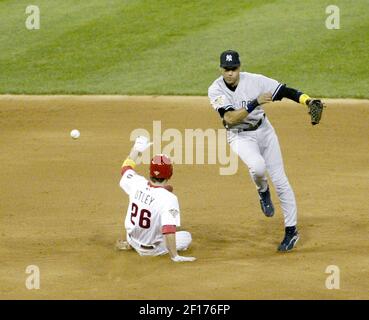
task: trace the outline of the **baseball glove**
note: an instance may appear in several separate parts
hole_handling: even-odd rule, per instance
[[[313,99],[309,101],[307,105],[309,110],[308,113],[310,114],[311,118],[311,124],[314,125],[319,124],[320,121],[322,116],[324,106],[325,107],[326,107],[321,100]]]

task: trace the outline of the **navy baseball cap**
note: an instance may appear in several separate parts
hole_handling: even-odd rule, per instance
[[[233,50],[228,50],[223,52],[222,52],[220,56],[220,67],[225,68],[229,68],[236,67],[240,66],[241,63],[239,59],[239,53]]]

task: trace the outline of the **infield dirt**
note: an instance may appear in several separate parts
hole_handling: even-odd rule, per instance
[[[131,147],[130,134],[135,128],[143,128],[152,133],[153,121],[161,121],[162,129],[174,128],[182,132],[186,129],[222,129],[219,117],[210,107],[206,97],[30,96],[2,96],[0,100],[0,258],[0,299],[369,299],[369,204],[367,198],[369,186],[369,124],[369,100],[327,100],[321,125],[311,127],[306,108],[294,103],[280,102],[266,105],[265,110],[279,137],[287,175],[296,195],[298,210],[298,222],[301,238],[295,250],[286,254],[277,254],[276,249],[284,234],[282,213],[273,187],[271,192],[277,212],[273,218],[265,218],[260,209],[256,190],[243,163],[239,162],[238,173],[228,176],[219,175],[219,164],[209,165],[176,165],[171,183],[180,202],[183,229],[192,232],[193,246],[185,253],[199,258],[195,263],[175,264],[167,257],[141,257],[134,252],[118,252],[114,250],[115,240],[121,235],[128,199],[119,187],[120,167]],[[37,265],[40,270],[40,290],[28,290],[25,285],[28,265]],[[340,269],[340,290],[326,289],[327,269],[332,264]],[[79,129],[82,136],[74,141],[69,134],[72,129]],[[139,165],[137,172],[147,175],[148,165]]]

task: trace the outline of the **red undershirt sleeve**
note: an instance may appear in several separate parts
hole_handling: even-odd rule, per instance
[[[162,228],[162,234],[166,234],[175,233],[176,231],[176,226],[174,225],[164,225]]]

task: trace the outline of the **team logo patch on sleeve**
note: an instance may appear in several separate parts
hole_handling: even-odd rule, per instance
[[[213,103],[213,105],[216,110],[223,107],[224,105],[225,97],[226,96],[222,95],[214,99],[212,105]]]
[[[178,210],[173,208],[174,209],[170,209],[169,212],[174,218],[179,214],[179,211]]]

